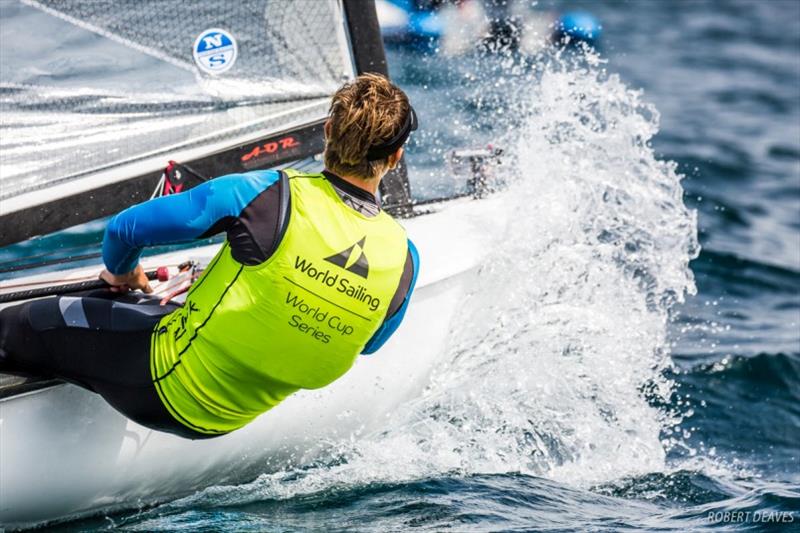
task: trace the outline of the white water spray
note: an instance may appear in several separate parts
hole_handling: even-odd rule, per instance
[[[665,469],[666,450],[675,443],[663,438],[664,430],[677,422],[677,416],[654,405],[668,402],[674,386],[662,373],[670,364],[666,334],[669,307],[695,289],[688,263],[697,253],[696,216],[683,205],[680,178],[673,163],[657,160],[649,143],[658,128],[658,112],[613,75],[606,75],[598,58],[589,54],[576,61],[556,56],[543,64],[516,103],[526,116],[511,145],[514,160],[510,190],[504,193],[512,217],[506,235],[496,235],[496,249],[487,257],[452,335],[452,353],[436,371],[424,395],[387,419],[384,431],[330,444],[339,462],[309,469],[265,475],[245,487],[215,487],[188,499],[192,506],[206,497],[216,505],[290,496],[345,486],[395,482],[456,474],[524,472],[583,487]]]

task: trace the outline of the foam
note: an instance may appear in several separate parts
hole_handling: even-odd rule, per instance
[[[406,481],[445,475],[522,472],[584,488],[646,473],[668,471],[667,452],[682,439],[667,430],[680,422],[680,414],[662,406],[669,404],[675,385],[663,373],[671,364],[666,330],[670,307],[696,291],[688,262],[697,255],[696,214],[685,207],[675,163],[658,160],[649,142],[658,130],[658,111],[616,76],[606,72],[600,58],[590,53],[576,57],[557,54],[541,59],[538,70],[527,74],[512,106],[523,112],[505,143],[513,157],[508,203],[512,222],[483,266],[451,337],[451,353],[437,370],[425,394],[389,417],[382,432],[329,443],[326,460],[297,470],[265,475],[248,486],[211,488],[177,504],[183,505],[209,499],[218,504],[279,498],[347,486]]]

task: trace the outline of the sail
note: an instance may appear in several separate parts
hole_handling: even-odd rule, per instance
[[[64,212],[81,211],[82,193],[103,189],[107,195],[110,185],[158,172],[170,158],[187,162],[242,146],[235,165],[212,165],[215,172],[268,166],[279,158],[261,156],[290,149],[302,140],[298,137],[267,138],[302,126],[313,150],[321,150],[321,122],[326,115],[330,96],[344,81],[354,78],[365,58],[356,58],[352,41],[369,42],[374,49],[376,41],[376,23],[355,26],[347,18],[348,4],[353,18],[375,17],[373,3],[353,0],[257,0],[195,3],[178,0],[119,2],[112,0],[0,0],[0,217],[33,209],[48,213],[37,218],[51,231],[58,214],[51,205],[60,201]],[[366,58],[375,71],[386,71],[380,36],[378,53],[366,46]],[[219,49],[225,68],[215,71],[203,46]],[[0,244],[18,241],[22,235],[4,223]],[[69,222],[79,222],[90,218],[70,216]],[[309,151],[293,153],[288,155],[307,156]],[[68,205],[62,201],[66,196],[74,199]],[[131,200],[142,199],[138,191]]]
[[[4,2],[0,28],[0,110],[3,116],[0,137],[2,156],[0,199],[8,209],[7,201],[24,193],[75,181],[89,174],[126,163],[194,148],[202,150],[216,144],[249,140],[294,122],[307,122],[324,116],[328,98],[340,83],[355,75],[340,8],[335,0],[236,2],[203,3],[164,1],[140,3],[106,0],[87,2],[42,1]],[[203,71],[193,59],[193,43],[202,32],[220,27],[236,39],[238,52],[233,66],[221,75]],[[35,195],[30,195],[21,208],[35,203]]]

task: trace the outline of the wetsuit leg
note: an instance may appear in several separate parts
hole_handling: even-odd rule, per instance
[[[153,385],[150,370],[150,335],[161,317],[176,309],[177,305],[159,306],[157,300],[130,296],[118,298],[60,296],[33,301],[0,310],[0,371],[5,372],[58,378],[71,382],[100,394],[109,404],[129,418],[144,426],[190,438],[204,438],[208,436],[194,431],[179,422],[166,410]]]

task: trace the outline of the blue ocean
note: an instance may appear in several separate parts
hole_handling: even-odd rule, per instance
[[[408,91],[421,119],[407,152],[412,191],[421,200],[463,189],[444,161],[452,149],[493,145],[505,150],[497,172],[513,194],[508,197],[509,227],[485,262],[450,334],[450,347],[423,394],[392,416],[381,431],[334,443],[324,459],[234,486],[215,486],[178,500],[140,507],[54,526],[53,531],[768,531],[800,531],[800,2],[793,0],[539,2],[539,11],[587,8],[603,23],[603,37],[597,49],[545,49],[535,54],[475,51],[452,57],[433,47],[386,49],[393,80]],[[93,223],[57,237],[62,256],[97,253],[104,225]],[[53,246],[53,238],[0,250],[0,261],[14,261]]]

